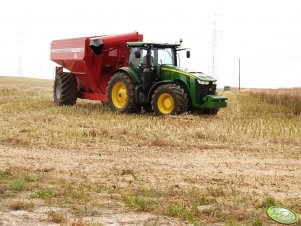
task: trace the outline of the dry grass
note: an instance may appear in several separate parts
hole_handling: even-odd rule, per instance
[[[90,178],[88,174],[84,177],[77,172],[71,172],[69,180],[60,175],[62,169],[55,169],[54,164],[38,170],[29,165],[20,170],[0,170],[0,198],[7,199],[18,198],[26,193],[28,199],[44,200],[45,205],[68,209],[77,217],[97,215],[104,205],[113,205],[100,202],[94,198],[107,193],[112,202],[119,206],[123,203],[128,208],[139,212],[143,211],[158,215],[170,216],[195,224],[207,224],[221,222],[227,225],[261,225],[269,221],[265,216],[265,208],[274,203],[280,203],[290,207],[297,211],[301,211],[300,199],[292,193],[290,199],[280,198],[281,200],[266,192],[276,187],[284,191],[289,185],[296,187],[300,184],[300,177],[290,174],[286,182],[280,181],[287,175],[269,175],[269,167],[279,163],[248,162],[246,158],[256,156],[256,160],[269,156],[277,156],[300,159],[301,155],[301,118],[286,106],[266,103],[256,97],[247,93],[225,93],[229,98],[229,107],[223,110],[216,116],[184,114],[180,116],[160,118],[149,114],[121,115],[111,113],[108,107],[98,102],[79,100],[75,107],[56,107],[52,100],[52,82],[32,79],[21,79],[0,77],[0,144],[7,147],[43,150],[49,148],[62,151],[71,150],[75,153],[85,151],[87,160],[94,161],[92,154],[97,154],[101,163],[113,162],[120,154],[120,162],[110,165],[111,169],[101,169],[104,176],[100,182]],[[185,171],[186,156],[181,159],[174,158],[186,152],[190,158],[194,158],[193,152],[199,154],[205,152],[215,151],[219,153],[217,159],[222,164],[215,167],[222,169],[215,174],[205,170],[206,175],[187,173],[191,168]],[[175,174],[168,174],[169,166],[161,159],[163,155],[171,161],[181,161],[181,165],[173,164]],[[258,166],[252,175],[244,173],[245,168]],[[230,163],[221,160],[227,157],[225,153],[238,159]],[[160,166],[160,172],[147,171],[149,166]],[[232,167],[237,171],[233,175],[222,172]],[[178,179],[177,184],[167,184],[170,177]],[[133,155],[130,164],[122,159]],[[234,167],[242,160],[247,164],[241,163],[242,169]],[[296,170],[292,165],[287,164],[287,170]],[[137,152],[144,154],[141,160],[137,156]],[[90,173],[96,173],[96,169],[90,169]],[[136,167],[145,164],[145,168]],[[263,169],[264,173],[256,175]],[[127,185],[121,186],[120,181]],[[154,158],[155,154],[161,158]],[[153,157],[153,161],[146,161]],[[149,174],[150,178],[145,177]]]
[[[26,201],[16,200],[15,201],[11,203],[9,207],[11,208],[9,209],[16,210],[25,210],[32,211],[34,207],[34,203]]]
[[[282,88],[282,89],[256,89],[249,91],[251,95],[252,95],[267,103],[271,103],[272,104],[286,107],[288,112],[291,112],[295,114],[301,114],[301,88],[297,88],[287,89]]]
[[[48,214],[49,221],[54,222],[52,223],[57,223],[57,224],[66,222],[66,218],[63,213],[62,213],[58,211],[49,211]]]
[[[245,93],[239,95],[227,92],[230,107],[224,109],[216,116],[182,115],[178,117],[167,117],[163,118],[155,117],[149,114],[127,115],[112,114],[108,107],[98,102],[79,100],[77,105],[73,107],[56,107],[52,100],[52,81],[30,80],[15,83],[15,78],[0,78],[2,85],[9,87],[13,86],[15,90],[11,92],[0,92],[0,111],[1,115],[0,124],[1,128],[0,135],[0,142],[5,144],[26,146],[49,146],[59,148],[102,148],[112,149],[114,143],[121,143],[125,146],[137,145],[139,147],[151,146],[164,147],[179,147],[183,148],[206,147],[245,146],[260,142],[290,143],[296,145],[300,144],[301,130],[301,121],[288,114],[286,107],[274,107],[273,105],[263,104],[252,98]]]
[[[0,198],[10,200],[13,198],[23,197],[25,194],[24,200],[12,200],[11,204],[9,204],[9,208],[13,210],[31,210],[34,208],[34,204],[31,200],[43,200],[47,205],[52,206],[68,208],[72,210],[78,216],[95,213],[99,204],[94,199],[92,195],[101,190],[102,186],[95,183],[89,183],[85,181],[80,183],[56,177],[44,172],[31,171],[27,168],[9,168],[4,171],[0,171],[0,183],[8,188],[1,194]],[[50,211],[48,215],[53,219],[52,221],[66,217],[57,211]],[[27,188],[17,191],[9,185],[21,182]]]

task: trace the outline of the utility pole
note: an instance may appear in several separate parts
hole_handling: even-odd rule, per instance
[[[239,59],[239,66],[238,64],[239,68],[239,92],[240,90],[240,56]]]
[[[212,65],[211,72],[211,76],[216,77],[218,80],[218,74],[219,76],[218,69],[218,57],[217,50],[219,45],[218,41],[219,35],[218,37],[218,33],[223,32],[218,28],[217,27],[217,17],[220,16],[216,13],[214,13],[214,17],[213,22],[211,25],[213,26],[212,39],[212,60],[210,60]]]
[[[214,15],[213,30],[213,39],[212,54],[212,71],[211,75],[214,76],[215,62],[215,56],[216,40],[216,31],[217,33],[216,26],[216,12]]]
[[[18,70],[17,74],[20,78],[22,75],[22,60],[21,55],[19,52],[18,66]]]

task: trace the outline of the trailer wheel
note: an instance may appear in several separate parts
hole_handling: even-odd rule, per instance
[[[110,107],[113,112],[120,113],[137,113],[139,108],[135,102],[135,85],[133,81],[129,75],[123,72],[118,72],[113,75],[108,84],[107,90],[108,102]]]
[[[155,90],[153,95],[152,96],[152,107],[154,111],[157,116],[172,115],[176,115],[181,114],[187,111],[188,107],[188,100],[187,95],[181,87],[175,84],[167,84],[159,86],[156,90]]]
[[[77,80],[74,74],[70,73],[66,73],[62,72],[64,73],[57,74],[55,78],[54,85],[53,93],[54,101],[57,104],[61,106],[64,105],[72,106],[76,104],[76,102],[78,95]]]

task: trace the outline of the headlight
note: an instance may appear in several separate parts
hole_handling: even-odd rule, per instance
[[[209,81],[205,81],[197,80],[198,83],[202,85],[209,85]]]
[[[216,85],[218,83],[215,81],[213,81],[213,85]]]

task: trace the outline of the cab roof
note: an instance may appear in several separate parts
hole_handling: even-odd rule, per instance
[[[176,44],[162,43],[158,43],[142,42],[127,42],[127,45],[130,47],[149,47],[149,46],[153,47],[162,48],[175,48],[180,47],[180,44]]]

